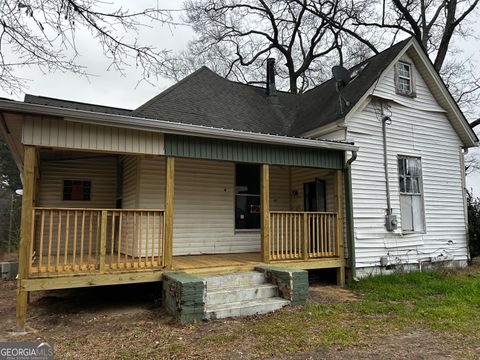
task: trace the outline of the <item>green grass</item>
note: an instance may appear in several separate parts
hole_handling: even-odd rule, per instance
[[[351,285],[351,288],[361,295],[361,301],[351,305],[353,309],[364,314],[390,314],[399,325],[418,324],[424,325],[433,329],[452,330],[464,334],[470,334],[477,330],[480,322],[480,273],[476,272],[439,270],[437,271],[371,277]]]
[[[446,331],[457,336],[474,336],[480,322],[480,272],[438,270],[437,271],[370,277],[348,286],[359,295],[359,300],[341,304],[310,304],[295,311],[284,312],[247,324],[247,331],[259,340],[257,344],[258,350],[273,355],[277,355],[287,352],[307,351],[311,349],[328,346],[352,346],[362,342],[366,342],[376,333],[383,334],[413,327],[420,327],[435,331]]]

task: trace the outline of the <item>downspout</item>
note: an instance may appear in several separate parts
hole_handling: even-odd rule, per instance
[[[388,164],[387,149],[386,126],[387,121],[391,121],[390,117],[386,116],[382,116],[382,126],[383,146],[383,150],[384,170],[386,186],[387,209],[387,216],[391,215],[392,213],[390,194],[390,190],[388,171]]]
[[[347,160],[344,175],[345,198],[346,212],[346,221],[347,239],[349,254],[350,280],[356,280],[356,264],[354,232],[353,204],[352,191],[352,186],[351,165],[357,158],[357,151],[352,151],[352,156]]]

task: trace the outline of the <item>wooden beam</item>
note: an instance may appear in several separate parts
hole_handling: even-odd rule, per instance
[[[270,209],[270,198],[269,189],[270,185],[269,176],[269,164],[263,164],[261,170],[261,209],[262,213],[261,224],[261,241],[262,257],[262,261],[268,263],[270,260]]]
[[[107,233],[108,211],[106,210],[102,210],[101,213],[101,219],[100,238],[100,242],[99,265],[99,272],[104,274],[105,270],[106,251]],[[112,225],[114,221],[113,215],[112,216]]]
[[[28,278],[31,259],[31,254],[30,250],[34,240],[33,235],[34,223],[33,210],[35,193],[35,171],[37,159],[36,148],[31,146],[24,146],[24,153],[23,178],[23,193],[22,200],[21,223],[19,251],[19,267],[18,271],[19,285],[22,280]],[[23,290],[18,286],[17,294],[16,321],[17,331],[24,331],[27,312],[28,291]]]
[[[303,218],[302,223],[303,227],[302,248],[303,261],[307,261],[309,257],[309,232],[308,215],[307,213],[303,213]]]
[[[110,285],[116,285],[138,283],[152,282],[161,281],[162,277],[163,271],[158,270],[156,271],[147,271],[124,273],[117,273],[95,274],[57,277],[47,278],[33,278],[21,280],[19,288],[22,292],[33,291],[48,290],[74,288]]]
[[[174,205],[174,188],[175,162],[175,158],[171,157],[166,157],[166,168],[165,191],[165,229],[164,250],[163,254],[164,260],[164,264],[167,269],[172,269],[173,239],[173,227]]]

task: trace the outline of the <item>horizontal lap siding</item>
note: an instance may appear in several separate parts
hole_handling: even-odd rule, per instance
[[[292,188],[291,191],[297,193],[292,199],[292,211],[304,211],[304,183],[313,182],[317,178],[325,181],[326,187],[326,211],[335,211],[336,204],[335,203],[335,173],[336,172],[322,169],[300,168],[291,168],[291,184]]]
[[[126,153],[134,153],[160,155],[164,153],[164,141],[163,134],[142,131],[89,124],[85,124],[54,118],[29,115],[25,117],[22,138],[22,143],[26,145],[49,146],[47,147],[102,151]]]
[[[40,169],[40,177],[37,184],[36,207],[71,208],[114,208],[116,195],[116,158],[96,158],[91,159],[52,161],[41,162]],[[63,180],[86,180],[91,181],[91,201],[63,201]],[[70,211],[69,246],[69,254],[72,253],[74,238],[74,211]],[[77,243],[76,247],[78,255],[80,250],[81,224],[81,212],[77,213]],[[54,216],[53,227],[53,234],[55,240],[56,238],[58,226],[58,216]],[[62,221],[62,240],[64,239],[66,229],[65,224],[66,219],[64,214]],[[46,253],[48,242],[45,233],[45,238],[43,244],[43,248]],[[49,213],[47,213],[45,219],[45,226],[49,225]],[[39,240],[40,230],[37,225],[36,239]],[[61,241],[61,252],[65,246],[64,240]],[[89,224],[89,212],[85,223]],[[56,239],[53,243],[53,248],[56,249]],[[84,243],[84,249],[85,251],[88,243]],[[41,218],[37,217],[38,225]],[[96,219],[94,229],[96,225]]]
[[[415,71],[416,91],[417,97],[413,99],[395,94],[394,87],[394,74],[392,70],[377,86],[375,93],[381,97],[398,99],[398,102],[389,101],[392,124],[387,126],[388,160],[391,200],[393,212],[398,218],[401,230],[400,196],[399,192],[397,155],[420,156],[422,163],[426,234],[402,235],[400,229],[391,234],[385,230],[384,223],[386,204],[386,191],[383,164],[382,131],[381,121],[377,117],[372,102],[363,111],[355,115],[348,124],[348,138],[353,138],[360,148],[357,159],[352,165],[352,177],[356,254],[357,267],[379,266],[380,256],[389,255],[392,263],[414,263],[423,258],[439,255],[441,253],[453,255],[456,260],[466,259],[466,239],[459,149],[461,142],[443,112],[426,110],[440,108],[429,91],[419,73]]]
[[[270,211],[285,211],[290,210],[290,171],[289,167],[279,166],[270,166]]]
[[[260,232],[235,233],[234,224],[234,171],[235,167],[233,163],[181,159],[177,159],[175,173],[175,200],[173,246],[173,255],[197,254],[208,253],[212,254],[219,253],[254,252],[260,250]]]

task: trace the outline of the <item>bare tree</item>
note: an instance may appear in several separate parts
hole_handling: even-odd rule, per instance
[[[0,4],[0,87],[7,92],[19,93],[25,86],[25,80],[16,75],[18,69],[27,66],[35,66],[46,72],[59,70],[85,75],[87,70],[79,63],[76,42],[76,35],[79,30],[89,31],[93,40],[101,45],[104,54],[111,62],[111,67],[118,71],[123,72],[126,65],[133,62],[141,69],[144,79],[158,73],[158,69],[163,63],[166,54],[166,50],[157,50],[154,46],[141,44],[136,37],[143,26],[158,24],[174,24],[171,10],[150,8],[135,12],[120,8],[112,8],[112,5],[96,0],[2,0]]]
[[[171,57],[167,63],[165,74],[170,78],[177,79],[196,69],[201,64],[206,64],[228,78],[243,82],[254,83],[263,78],[263,64],[267,57],[276,57],[280,64],[277,68],[278,77],[284,80],[282,85],[294,93],[308,89],[330,77],[330,69],[332,65],[343,62],[345,58],[351,59],[351,54],[367,56],[366,43],[362,38],[358,39],[334,26],[333,22],[343,24],[348,18],[348,3],[340,0],[300,1],[286,0],[195,0],[186,3],[188,21],[192,26],[197,36],[186,51]],[[314,4],[324,16],[320,17],[307,9]]]

